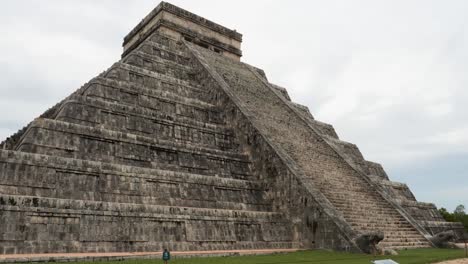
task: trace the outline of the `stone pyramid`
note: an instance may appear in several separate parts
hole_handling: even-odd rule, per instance
[[[381,234],[385,236],[378,246],[395,249],[433,246],[429,239],[436,233],[450,229],[460,229],[461,225],[444,222],[433,204],[418,202],[405,184],[390,181],[381,165],[365,160],[356,146],[340,140],[331,125],[314,120],[307,107],[291,102],[286,89],[270,83],[262,70],[240,62],[242,35],[236,32],[168,3],[162,2],[125,37],[122,59],[0,144],[0,253],[96,252],[155,251],[167,247],[172,250],[278,249],[293,248],[322,248],[369,253]]]

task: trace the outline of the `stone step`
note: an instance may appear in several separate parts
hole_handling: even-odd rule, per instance
[[[410,235],[412,236],[386,236],[384,240],[382,242],[396,243],[401,242],[422,242],[427,243],[427,240],[422,236]]]
[[[421,236],[416,237],[416,236],[414,237],[397,237],[387,238],[387,237],[381,242],[386,243],[396,243],[413,242],[421,242],[426,243],[424,240],[423,241]]]
[[[340,187],[340,186],[344,188],[349,186],[344,185],[344,183],[350,183],[349,187],[351,188],[356,187],[358,188],[363,187],[359,184],[362,183],[366,183],[368,182],[366,178],[365,179],[363,175],[359,175],[351,176],[354,174],[350,174],[346,175],[340,175],[343,176],[338,178],[333,176],[321,178],[319,179],[321,183],[326,183]],[[336,153],[336,149],[333,149],[335,153]],[[331,147],[327,142],[327,145]],[[344,181],[339,181],[342,179]]]
[[[390,229],[382,230],[369,228],[369,229],[362,228],[358,230],[361,232],[366,232],[379,231],[384,232],[385,236],[385,238],[407,238],[412,239],[417,238],[420,240],[425,240],[425,239],[419,232],[415,231],[397,231],[400,229]]]
[[[383,215],[375,216],[371,219],[378,221],[391,221],[406,222],[406,219],[400,215],[395,213],[396,214],[390,215]],[[365,216],[357,214],[347,214],[346,217],[347,220],[352,221],[359,221],[367,219]]]
[[[365,201],[364,203],[362,199],[360,202],[351,200],[347,200],[335,198],[328,195],[325,196],[335,205],[341,208],[346,209],[353,209],[357,208],[358,209],[362,207],[363,208],[373,209],[388,210],[394,210],[393,207],[382,199],[382,201],[373,200],[375,201],[373,201],[369,199],[368,200],[364,200]]]
[[[382,224],[383,225],[361,225],[359,226],[355,225],[351,225],[353,228],[362,232],[376,231],[378,230],[384,232],[393,233],[404,236],[406,234],[410,234],[408,233],[415,234],[414,235],[418,233],[417,231],[413,232],[414,228],[397,226],[386,225]]]
[[[398,214],[393,212],[386,214],[388,213],[382,212],[374,212],[368,211],[366,212],[365,210],[361,211],[350,211],[342,210],[338,208],[343,214],[346,219],[350,221],[358,221],[358,222],[363,220],[372,218],[373,220],[377,222],[382,221],[389,221],[396,222],[394,221],[402,222],[406,222],[406,219],[401,219],[401,215]]]
[[[399,229],[399,230],[408,228],[412,229],[415,227],[413,227],[406,222],[394,223],[396,222],[382,222],[372,221],[364,222],[366,221],[357,222],[349,221],[347,222],[351,224],[350,225],[360,229],[365,228],[370,229],[377,228],[383,230],[389,230],[390,228],[394,228]]]
[[[381,212],[392,213],[390,212],[395,212],[395,208],[394,210],[389,203],[381,203],[383,204],[368,202],[370,203],[351,203],[339,202],[333,199],[329,199],[335,206],[341,208],[341,209],[350,211],[354,212],[361,211],[369,211],[373,210]]]
[[[106,162],[114,162],[125,165],[190,172],[199,174],[248,179],[251,175],[249,158],[245,154],[195,146],[189,144],[151,138],[104,129],[99,129],[60,121],[45,119],[36,119],[18,145],[17,150],[28,152],[81,159],[89,159]]]
[[[406,222],[406,219],[402,218],[402,216],[395,210],[374,210],[363,208],[355,210],[347,208],[342,208],[338,207],[339,210],[343,212],[343,214],[351,220],[367,219],[369,217],[364,217],[367,216],[371,216],[375,219],[381,221],[379,220],[386,221],[401,221]]]
[[[337,208],[349,215],[356,215],[358,216],[364,214],[362,213],[369,214],[373,213],[371,214],[377,215],[381,214],[391,216],[399,216],[398,212],[394,209],[390,208],[381,208],[377,206],[369,207],[360,206],[359,204],[347,206],[345,206],[332,202],[335,206]]]
[[[402,232],[397,235],[402,235],[407,234],[410,232],[412,232],[411,234],[416,234],[419,232],[413,232],[413,230],[416,230],[414,228],[405,226],[392,225],[380,224],[382,225],[377,224],[365,225],[357,225],[351,224],[352,228],[353,228],[362,232],[369,231],[373,231],[380,230],[378,231],[393,233],[400,232]]]
[[[386,237],[406,237],[410,238],[417,237],[422,237],[422,236],[416,229],[403,231],[404,230],[398,229],[396,229],[400,231],[394,231],[396,230],[388,229],[390,230],[385,230]]]
[[[403,235],[396,235],[389,232],[385,232],[385,238],[386,240],[399,239],[403,239],[418,240],[425,241],[425,239],[421,234],[411,233],[406,233]]]
[[[414,246],[387,246],[384,248],[387,248],[397,250],[413,249],[424,248],[428,248],[432,247],[428,244],[429,245],[424,245],[418,246],[420,245]]]
[[[343,201],[339,201],[333,198],[328,197],[330,201],[336,205],[338,207],[345,209],[353,210],[354,209],[361,209],[372,210],[372,209],[389,212],[394,211],[393,207],[388,203],[382,202],[376,202],[368,201],[359,203],[357,202],[350,202],[352,201],[347,202]]]
[[[400,235],[404,236],[410,234],[419,234],[419,230],[418,232],[414,227],[394,227],[382,228],[378,226],[370,227],[372,226],[362,226],[358,228],[358,229],[363,232],[366,232],[378,230],[383,231],[389,234],[390,235]]]
[[[379,230],[385,232],[403,232],[405,233],[412,232],[412,230],[416,230],[414,228],[407,226],[392,225],[384,224],[364,224],[358,225],[351,223],[351,226],[355,229],[361,231],[366,231]],[[417,232],[412,233],[416,235]]]
[[[239,145],[231,130],[222,125],[207,126],[207,123],[199,122],[183,116],[175,116],[158,112],[153,110],[146,110],[139,107],[130,107],[115,103],[111,103],[97,99],[90,99],[79,96],[72,99],[63,104],[62,108],[58,113],[55,119],[66,122],[97,128],[101,128],[158,139],[189,143],[195,146],[218,149],[223,151],[227,150],[236,151]]]
[[[430,247],[430,244],[427,242],[387,242],[383,241],[378,244],[378,245],[385,248],[393,248],[395,247],[400,248],[404,248],[425,247]]]
[[[366,190],[362,192],[351,191],[353,192],[347,193],[333,193],[333,198],[338,199],[345,200],[358,201],[361,199],[372,197],[373,198],[378,198],[380,201],[381,197],[380,194],[379,194],[372,190]],[[328,192],[326,193],[330,194],[332,193]]]
[[[361,185],[366,182],[362,180],[364,179],[352,178],[343,178],[342,182],[336,179],[331,180],[330,178],[326,179],[317,179],[317,185],[326,190],[328,186],[332,186],[338,190],[341,191],[349,190],[365,192],[369,190],[366,185]]]
[[[366,219],[358,220],[347,220],[351,225],[360,226],[373,226],[375,225],[390,226],[406,227],[404,226],[412,227],[406,221],[402,221],[382,220],[377,220],[373,218],[364,218]]]
[[[355,226],[357,226],[361,228],[379,228],[377,227],[385,228],[385,229],[393,227],[394,228],[405,229],[407,228],[411,229],[415,228],[413,227],[409,224],[406,222],[400,222],[399,224],[389,223],[388,222],[368,221],[354,222],[350,221],[349,223]]]
[[[392,213],[390,214],[372,214],[372,218],[376,221],[389,221],[396,222],[394,221],[402,222],[406,222],[406,219],[397,213]],[[355,213],[351,212],[346,214],[346,218],[351,221],[359,221],[364,220],[370,218],[368,217],[367,217],[361,213]],[[369,215],[369,212],[366,214]],[[345,212],[347,211],[342,211]]]
[[[349,179],[343,179],[343,181],[334,183],[328,180],[327,181],[319,180],[317,184],[324,192],[334,193],[338,195],[346,195],[350,191],[357,194],[362,193],[372,194],[376,195],[377,193],[371,188],[373,188],[368,182],[363,179],[355,178]],[[331,186],[334,189],[330,189]],[[336,192],[331,191],[335,190]]]
[[[345,176],[339,179],[335,178],[325,178],[317,179],[317,184],[324,186],[331,185],[341,189],[348,189],[346,188],[353,189],[361,189],[365,186],[360,185],[363,183],[368,184],[366,180],[362,177],[364,176],[354,177]]]

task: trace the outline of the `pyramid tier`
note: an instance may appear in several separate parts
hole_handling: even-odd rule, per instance
[[[147,137],[100,128],[89,127],[61,121],[46,119],[36,119],[17,146],[18,151],[89,160],[94,160],[125,165],[150,168],[162,169],[232,178],[245,179],[251,178],[250,162],[247,156],[238,152],[226,151],[173,141]]]
[[[238,210],[265,211],[271,210],[271,206],[265,195],[264,186],[254,181],[239,180],[188,173],[151,169],[90,161],[12,151],[1,151],[0,164],[1,173],[0,182],[0,193],[5,194],[56,198],[126,203],[163,205],[208,208],[220,208]]]
[[[79,96],[75,96],[63,104],[62,108],[58,112],[55,119],[86,126],[99,127],[149,137],[160,138],[210,147],[226,150],[237,148],[238,145],[231,130],[224,125],[215,123],[208,123],[199,120],[205,117],[204,112],[198,111],[198,116],[192,115],[187,117],[189,110],[180,115],[182,107],[174,107],[174,111],[168,112],[132,105],[131,106],[117,102],[111,102],[98,98]]]
[[[170,247],[174,250],[211,250],[257,248],[289,248],[295,246],[292,242],[291,231],[285,223],[285,219],[280,214],[264,212],[212,209],[102,202],[14,195],[0,195],[1,221],[6,224],[1,225],[0,253],[14,253],[82,252],[150,251],[156,247]]]

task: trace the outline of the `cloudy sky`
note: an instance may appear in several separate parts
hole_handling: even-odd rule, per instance
[[[367,159],[382,163],[393,180],[407,183],[420,201],[431,201],[450,210],[460,203],[468,206],[468,18],[468,1],[380,1],[376,0],[362,1],[266,1],[172,0],[174,4],[243,33],[243,61],[264,69],[270,81],[287,88],[294,101],[308,106],[316,119],[333,124],[342,139],[357,144]],[[121,0],[17,0],[3,2],[0,11],[0,142],[119,59],[122,39],[160,1],[146,0],[131,1]]]

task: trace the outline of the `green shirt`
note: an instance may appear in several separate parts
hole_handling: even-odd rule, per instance
[[[162,255],[162,259],[165,260],[170,260],[170,252],[168,251],[164,251]]]

